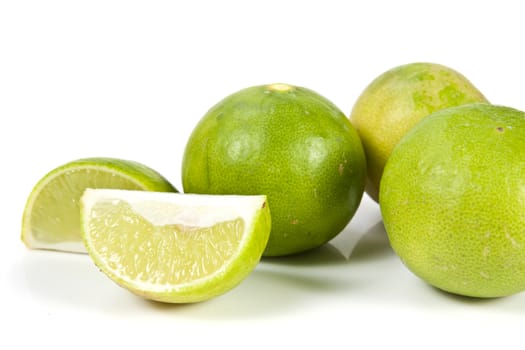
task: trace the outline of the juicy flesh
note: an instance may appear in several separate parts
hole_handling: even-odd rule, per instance
[[[78,168],[80,169],[69,170],[57,177],[53,178],[41,191],[33,203],[31,220],[30,225],[31,225],[32,235],[36,241],[45,244],[53,244],[61,242],[81,242],[79,210],[79,200],[86,187],[99,188],[118,188],[141,189],[141,187],[133,181],[104,170],[85,168]]]
[[[127,203],[123,201],[108,201],[98,202],[92,209],[89,230],[91,234],[94,250],[102,257],[102,261],[107,261],[108,267],[118,275],[130,280],[157,285],[174,285],[186,283],[212,274],[222,267],[235,253],[238,248],[242,238],[245,224],[242,218],[218,222],[210,226],[204,227],[176,224],[155,225],[138,213]]]

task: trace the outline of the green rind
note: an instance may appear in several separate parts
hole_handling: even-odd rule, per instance
[[[177,192],[177,189],[164,177],[160,173],[145,165],[135,161],[115,158],[101,157],[93,157],[89,158],[83,158],[66,163],[52,170],[42,177],[33,188],[27,200],[22,217],[22,222],[21,239],[28,248],[33,249],[44,249],[70,251],[66,249],[60,248],[55,244],[61,241],[48,245],[33,241],[33,236],[30,230],[32,226],[30,222],[32,209],[42,190],[48,184],[62,176],[66,176],[67,172],[73,170],[77,171],[82,170],[102,170],[112,174],[118,175],[135,184],[134,188],[125,187],[120,189],[140,189],[149,191],[166,192]],[[82,238],[80,236],[68,242],[81,242]],[[78,203],[81,198],[72,198],[70,199]]]
[[[133,280],[124,279],[120,277],[102,261],[98,258],[99,254],[94,249],[87,236],[86,220],[87,212],[81,200],[81,219],[83,240],[89,254],[98,268],[118,285],[141,297],[152,300],[169,303],[193,303],[205,301],[223,294],[236,287],[253,271],[259,262],[270,236],[271,216],[267,201],[265,200],[263,205],[255,214],[251,225],[247,230],[251,235],[244,237],[242,243],[239,247],[239,254],[235,255],[217,272],[206,278],[161,292],[141,289],[136,286]]]
[[[65,165],[67,167],[68,164],[74,166],[87,165],[85,166],[93,165],[97,167],[103,167],[121,174],[123,177],[127,177],[140,183],[146,191],[147,190],[161,192],[177,192],[177,189],[162,175],[154,169],[136,161],[122,159],[103,157],[94,157],[90,158],[85,158],[74,161]]]
[[[186,193],[216,194],[267,195],[272,211],[272,231],[264,256],[289,255],[317,247],[327,242],[343,230],[355,213],[363,195],[366,172],[364,152],[359,137],[347,118],[334,104],[314,91],[301,87],[274,84],[251,87],[237,92],[225,98],[210,109],[194,129],[187,143],[183,158],[182,169],[183,188]]]
[[[379,198],[383,219],[392,247],[411,271],[431,285],[449,292],[466,296],[487,298],[511,295],[525,290],[525,113],[511,108],[484,104],[473,104],[443,110],[430,115],[407,134],[394,150],[385,168]]]

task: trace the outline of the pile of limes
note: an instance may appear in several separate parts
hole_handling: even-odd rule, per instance
[[[525,290],[525,113],[507,107],[490,105],[481,93],[462,75],[449,68],[437,64],[417,63],[395,68],[381,75],[368,86],[355,104],[351,118],[361,137],[368,160],[368,193],[380,203],[383,220],[392,247],[409,269],[429,283],[441,289],[466,296],[485,297],[505,296]]]
[[[454,293],[480,297],[504,296],[525,290],[525,176],[525,113],[510,108],[493,105],[463,76],[450,68],[431,63],[417,63],[397,67],[381,75],[370,84],[356,102],[349,118],[328,99],[309,89],[285,84],[274,84],[249,87],[226,97],[211,108],[195,127],[184,151],[182,170],[183,194],[179,193],[164,177],[145,165],[126,160],[107,158],[80,159],[56,168],[42,178],[29,196],[23,216],[22,239],[29,248],[87,252],[101,270],[120,285],[143,297],[168,302],[192,302],[205,300],[228,291],[239,283],[255,268],[262,256],[277,256],[295,254],[323,245],[342,231],[351,220],[359,206],[365,189],[380,205],[386,230],[393,248],[409,269],[432,285]]]

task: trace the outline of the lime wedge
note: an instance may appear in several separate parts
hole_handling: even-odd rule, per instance
[[[163,176],[145,165],[133,161],[110,158],[86,158],[73,161],[58,167],[47,174],[36,184],[28,198],[23,215],[21,237],[26,246],[33,249],[44,249],[74,252],[86,252],[80,232],[80,216],[79,199],[86,188],[111,188],[156,191],[177,191]]]
[[[174,303],[186,303],[203,301],[224,293],[236,286],[254,269],[261,257],[269,238],[271,222],[266,196],[203,195],[117,190],[87,189],[81,199],[81,217],[84,242],[92,259],[101,271],[118,284],[136,294],[152,300]]]

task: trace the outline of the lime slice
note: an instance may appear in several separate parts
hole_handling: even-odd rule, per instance
[[[203,195],[117,190],[87,189],[81,199],[81,216],[84,242],[91,257],[100,270],[118,284],[136,294],[152,300],[175,303],[185,303],[203,301],[226,292],[240,283],[255,267],[260,259],[268,241],[271,223],[269,208],[266,203],[266,196]]]
[[[36,184],[28,198],[23,215],[21,237],[26,246],[33,249],[46,249],[73,252],[86,252],[80,232],[80,226],[79,199],[86,188],[112,188],[157,191],[177,191],[163,176],[145,165],[133,161],[110,158],[86,158],[73,161],[58,167],[47,174]]]

